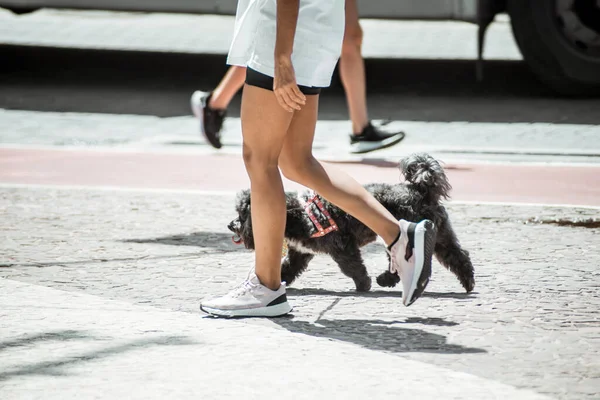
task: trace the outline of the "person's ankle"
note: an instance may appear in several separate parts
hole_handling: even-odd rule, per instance
[[[281,281],[279,278],[267,279],[262,279],[257,272],[257,277],[261,284],[271,290],[275,291],[279,289],[281,285]]]
[[[391,247],[396,244],[399,239],[400,239],[401,233],[399,226],[398,225],[398,229],[389,232],[386,238],[384,238],[384,241],[388,250],[391,250]]]
[[[364,130],[370,123],[370,121],[368,121],[363,124],[356,124],[354,123],[352,124],[353,132],[354,135],[358,135],[362,134]]]
[[[215,110],[226,110],[228,105],[228,104],[220,100],[218,94],[216,97],[214,93],[213,91],[213,93],[210,97],[208,104],[208,108]]]

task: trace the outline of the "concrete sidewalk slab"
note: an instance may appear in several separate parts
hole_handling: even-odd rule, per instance
[[[303,275],[287,291],[295,316],[270,321],[252,320],[243,323],[260,326],[277,326],[288,332],[340,342],[367,350],[430,364],[566,400],[595,399],[600,391],[599,365],[600,355],[600,265],[598,209],[565,207],[461,204],[450,203],[447,207],[461,244],[470,251],[476,273],[476,292],[466,295],[454,276],[434,261],[432,279],[422,299],[410,308],[400,306],[400,290],[375,286],[370,293],[355,293],[353,282],[342,274],[329,257],[317,256]],[[234,216],[234,193],[134,190],[124,191],[87,189],[2,187],[0,191],[0,219],[4,229],[0,249],[0,277],[140,305],[197,315],[200,300],[224,293],[245,276],[255,255],[233,244],[226,226]],[[365,246],[363,254],[368,273],[374,278],[386,268],[387,260],[381,244]],[[393,374],[381,369],[377,385],[387,385]],[[44,307],[44,297],[32,292],[37,307]],[[21,335],[19,325],[10,322],[11,336]],[[246,346],[244,333],[235,337]],[[277,354],[285,354],[288,347],[280,347]],[[335,375],[335,364],[325,363]]]
[[[0,363],[0,395],[4,400],[23,399],[78,399],[82,398],[177,399],[195,398],[212,399],[274,399],[283,397],[295,399],[354,399],[368,397],[379,399],[416,398],[425,399],[506,399],[541,400],[549,397],[470,375],[334,341],[296,334],[280,329],[241,322],[217,320],[186,313],[161,310],[108,300],[94,296],[63,291],[0,279],[0,349],[2,356]]]
[[[407,136],[400,146],[396,146],[373,153],[378,159],[387,159],[396,162],[401,155],[419,151],[431,152],[448,161],[465,160],[568,162],[600,162],[600,126],[588,124],[509,123],[394,121],[386,125],[385,129],[407,131]],[[0,109],[0,144],[14,144],[52,146],[113,147],[125,147],[137,149],[188,149],[195,153],[216,154],[198,132],[198,122],[192,117],[182,117],[160,118],[151,116],[78,113],[40,112]],[[363,157],[351,156],[348,136],[349,122],[322,120],[317,123],[314,150],[317,157],[327,160],[359,160]],[[222,134],[224,146],[218,153],[240,155],[242,147],[241,123],[239,118],[226,118]]]

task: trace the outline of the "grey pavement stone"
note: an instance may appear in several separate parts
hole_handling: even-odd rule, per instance
[[[401,307],[399,290],[377,288],[369,294],[355,294],[352,281],[342,275],[328,258],[318,257],[288,293],[295,309],[293,318],[268,321],[256,320],[243,322],[256,327],[272,326],[304,336],[332,339],[377,353],[396,356],[470,374],[520,388],[526,388],[561,399],[595,398],[600,390],[600,271],[600,229],[550,225],[553,219],[598,219],[598,208],[571,208],[459,204],[448,204],[459,239],[471,253],[476,270],[476,292],[466,296],[454,277],[434,262],[434,276],[423,299],[410,308]],[[232,195],[166,192],[119,192],[87,190],[4,188],[0,192],[0,218],[3,228],[0,256],[0,277],[137,304],[196,314],[199,300],[225,292],[246,275],[254,255],[232,244],[226,226],[234,216]],[[372,245],[365,249],[365,260],[372,276],[385,269],[386,261],[381,245]]]
[[[226,54],[229,48],[234,22],[233,16],[171,14],[59,10],[44,9],[28,15],[16,16],[5,10],[0,10],[0,39],[3,43],[12,44],[77,48],[171,52],[209,54]],[[476,59],[476,25],[449,21],[424,22],[420,21],[387,21],[366,19],[361,21],[365,36],[363,51],[364,57],[432,59]],[[485,58],[519,60],[521,55],[514,41],[508,20],[500,17],[490,28],[487,35]]]
[[[215,399],[268,399],[285,397],[296,399],[350,399],[371,396],[380,399],[395,399],[401,397],[459,399],[471,398],[540,400],[549,398],[527,390],[520,390],[494,381],[381,352],[373,351],[344,343],[241,322],[217,320],[141,306],[0,279],[0,349],[2,353],[0,377],[0,394],[3,399],[67,399],[80,398],[177,399],[192,398]]]
[[[600,129],[599,125],[531,123],[421,122],[417,121],[393,121],[385,127],[390,130],[399,129],[409,133],[401,146],[386,149],[376,152],[377,157],[396,161],[400,156],[417,151],[427,151],[444,160],[463,158],[493,159],[494,154],[498,159],[535,161],[562,160],[593,162],[600,160]],[[149,116],[101,114],[40,112],[0,109],[0,144],[55,146],[100,146],[142,148],[154,147],[196,151],[200,153],[215,152],[198,133],[197,121],[192,117],[161,118]],[[332,160],[349,159],[348,122],[320,120],[317,125],[315,140],[315,153],[319,158]],[[219,153],[241,154],[242,138],[240,120],[234,117],[226,119],[222,135],[225,146]]]

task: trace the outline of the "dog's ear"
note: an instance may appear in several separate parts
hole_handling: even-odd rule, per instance
[[[236,197],[236,211],[241,220],[249,219],[250,211],[250,200],[251,198],[249,190],[243,190],[238,193]]]
[[[241,236],[247,249],[254,249],[254,240],[252,224],[252,220],[250,212],[249,206],[248,204],[248,208],[244,216],[240,216],[240,223],[241,225],[240,230]]]

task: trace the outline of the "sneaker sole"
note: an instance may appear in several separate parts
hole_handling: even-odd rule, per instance
[[[273,306],[248,309],[232,310],[223,310],[200,306],[200,309],[204,312],[211,315],[230,318],[241,317],[278,317],[283,316],[291,312],[292,308],[287,301]]]
[[[398,143],[404,139],[405,135],[404,133],[400,133],[380,142],[360,142],[356,144],[357,148],[351,150],[351,154],[363,154],[382,149],[390,147]]]
[[[421,296],[429,282],[432,270],[431,265],[434,247],[435,247],[436,236],[435,227],[432,221],[425,220],[418,223],[414,232],[415,254],[415,269],[413,273],[413,277],[411,287],[407,297],[408,302],[403,301],[405,306],[410,306]],[[418,249],[423,249],[423,251],[418,251]]]

